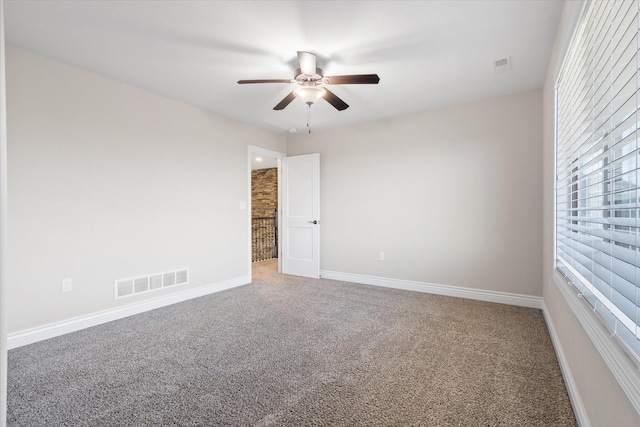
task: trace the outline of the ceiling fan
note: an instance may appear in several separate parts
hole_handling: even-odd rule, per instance
[[[316,66],[316,55],[310,52],[298,51],[297,53],[300,66],[295,72],[293,79],[240,80],[236,83],[241,84],[270,83],[294,83],[300,86],[291,92],[272,109],[277,110],[282,110],[291,103],[296,96],[303,100],[309,106],[316,102],[319,98],[324,98],[327,102],[340,111],[347,109],[350,106],[324,86],[327,85],[358,84],[378,84],[380,77],[376,74],[349,75],[335,76],[324,76],[323,70]]]

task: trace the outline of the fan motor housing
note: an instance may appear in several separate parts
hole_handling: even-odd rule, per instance
[[[316,67],[316,74],[311,75],[303,74],[300,68],[296,69],[294,76],[294,80],[299,84],[304,84],[308,85],[310,84],[321,83],[324,77],[324,73],[322,69]]]

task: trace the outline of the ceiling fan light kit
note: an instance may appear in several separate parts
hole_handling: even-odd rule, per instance
[[[325,90],[322,88],[314,86],[303,86],[299,88],[294,90],[294,94],[309,106],[313,104],[326,94]]]
[[[301,99],[309,106],[313,104],[321,98],[323,98],[330,104],[339,111],[347,109],[349,105],[325,87],[327,85],[356,84],[378,84],[380,79],[377,74],[330,76],[325,77],[323,71],[316,66],[316,56],[311,52],[298,51],[297,53],[300,66],[294,73],[294,79],[267,79],[241,80],[236,83],[241,84],[272,83],[291,83],[299,85],[300,87],[292,91],[274,107],[274,110],[282,110],[297,97]]]

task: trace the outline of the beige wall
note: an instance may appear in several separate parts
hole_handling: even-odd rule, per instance
[[[269,133],[139,89],[10,47],[7,52],[9,215],[8,323],[10,333],[186,289],[249,275],[248,210],[240,210],[240,202],[248,202],[247,145],[251,144],[278,151],[286,151],[284,136]],[[113,282],[117,279],[185,268],[190,268],[190,284],[114,301]],[[62,294],[60,280],[68,277],[73,279],[73,292]]]
[[[334,271],[537,296],[541,295],[541,190],[542,92],[536,90],[523,93],[396,118],[290,137],[288,143],[288,155],[318,152],[321,156],[321,269]],[[379,252],[385,252],[385,261],[379,261]],[[367,108],[363,105],[350,108]]]
[[[543,204],[544,233],[543,250],[543,296],[546,307],[559,339],[589,420],[592,426],[640,426],[640,416],[636,412],[572,312],[551,278],[554,267],[554,108],[554,85],[566,50],[583,5],[583,1],[566,1],[544,88],[544,107],[543,184],[544,189]]]

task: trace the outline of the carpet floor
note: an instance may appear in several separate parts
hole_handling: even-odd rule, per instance
[[[572,426],[576,423],[541,310],[326,280],[315,280],[277,274],[273,261],[254,264],[254,283],[22,347],[9,351],[8,426],[300,426],[378,426],[405,425],[444,426]]]

